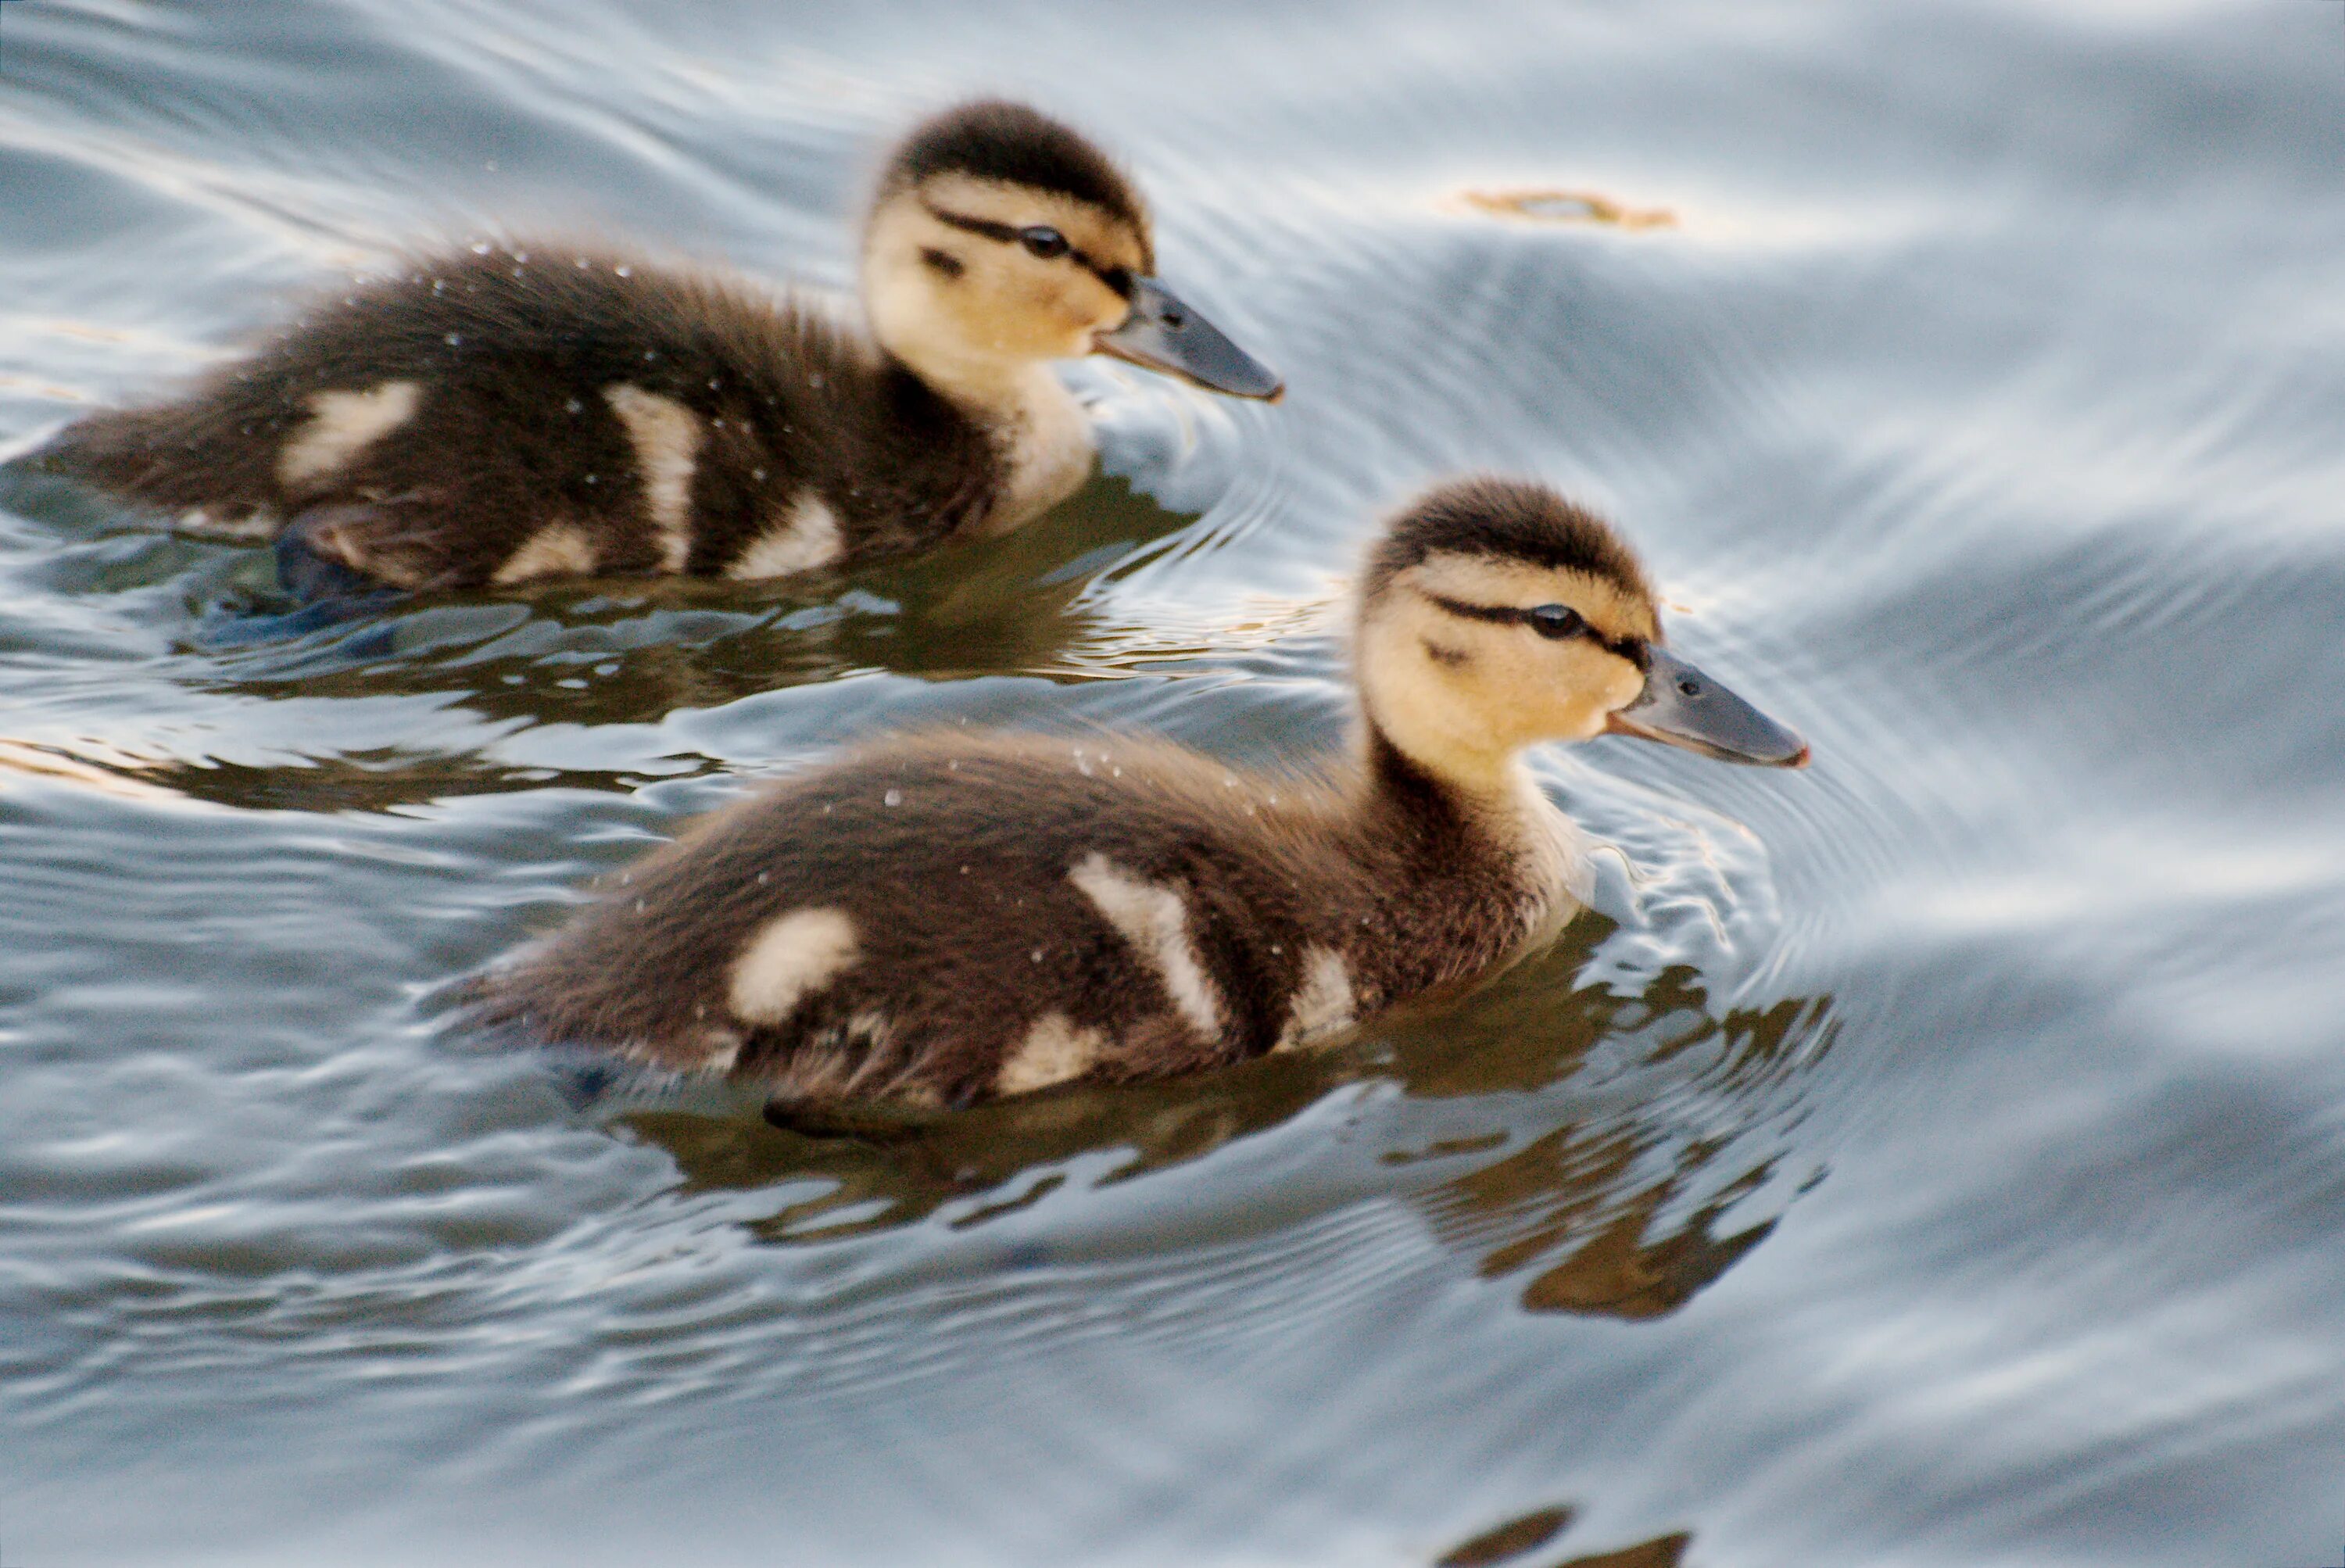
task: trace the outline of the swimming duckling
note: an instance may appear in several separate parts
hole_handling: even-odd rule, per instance
[[[1664,647],[1653,595],[1637,558],[1604,523],[1539,485],[1486,477],[1436,487],[1398,514],[1369,554],[1357,593],[1358,743],[1349,764],[1321,776],[1251,775],[1162,741],[948,732],[886,740],[724,810],[632,870],[543,946],[482,985],[483,1019],[550,1041],[604,1045],[652,1066],[764,1084],[782,1105],[957,1106],[1071,1082],[1152,1078],[1320,1043],[1400,999],[1482,973],[1567,919],[1577,834],[1532,782],[1518,754],[1535,742],[1628,732],[1742,763],[1804,766],[1806,745]]]
[[[1281,383],[1154,278],[1151,222],[1137,191],[1103,154],[1069,127],[1013,102],[976,101],[939,115],[911,131],[886,168],[864,229],[859,275],[869,337],[736,281],[570,248],[473,245],[330,303],[175,403],[100,413],[66,429],[33,463],[177,514],[186,529],[269,538],[286,529],[322,559],[403,588],[510,584],[554,575],[668,573],[762,579],[920,549],[957,534],[1003,532],[1045,511],[1083,483],[1095,453],[1091,425],[1049,361],[1101,351],[1239,396],[1276,399]]]

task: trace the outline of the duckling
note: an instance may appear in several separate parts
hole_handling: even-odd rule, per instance
[[[174,514],[188,531],[293,539],[321,560],[401,588],[450,588],[594,574],[668,574],[763,579],[916,551],[954,535],[1007,531],[1047,510],[1083,483],[1095,453],[1090,423],[1049,362],[1094,352],[1116,355],[1240,397],[1276,400],[1282,383],[1155,278],[1151,220],[1138,191],[1109,158],[1072,129],[1023,105],[987,99],[944,111],[913,129],[887,163],[863,230],[859,276],[868,336],[741,281],[570,247],[474,244],[330,302],[177,402],[97,414],[66,429],[32,463]]]
[[[479,1019],[533,1039],[605,1047],[656,1069],[723,1074],[766,1088],[778,1106],[952,1108],[1066,1084],[1151,1079],[1321,1044],[1400,1000],[1480,975],[1558,929],[1571,912],[1577,834],[1521,765],[1526,746],[1619,731],[1744,763],[1803,767],[1806,744],[1665,647],[1654,596],[1637,557],[1605,522],[1533,483],[1481,477],[1436,486],[1394,517],[1368,554],[1355,601],[1356,742],[1348,761],[1307,771],[1248,774],[1162,740],[948,731],[887,739],[726,809],[633,868],[542,947],[476,986]]]

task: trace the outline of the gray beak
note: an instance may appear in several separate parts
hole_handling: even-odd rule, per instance
[[[1135,278],[1131,313],[1123,325],[1096,340],[1098,351],[1153,369],[1179,375],[1208,389],[1235,396],[1276,402],[1284,394],[1283,383],[1275,374],[1236,346],[1213,324],[1152,277]]]
[[[1636,701],[1610,715],[1607,730],[1663,742],[1726,761],[1765,766],[1800,768],[1810,763],[1810,748],[1798,735],[1776,723],[1725,687],[1662,647],[1653,646],[1644,691]]]

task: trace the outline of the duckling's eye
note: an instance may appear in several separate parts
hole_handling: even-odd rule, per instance
[[[1579,612],[1569,606],[1558,604],[1548,604],[1534,607],[1526,612],[1526,616],[1531,626],[1543,636],[1555,641],[1578,635],[1585,629],[1585,623]]]
[[[1069,242],[1060,231],[1048,226],[1033,226],[1020,230],[1018,237],[1030,254],[1040,259],[1053,259],[1066,254],[1070,248]]]

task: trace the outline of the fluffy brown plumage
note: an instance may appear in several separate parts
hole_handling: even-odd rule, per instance
[[[35,462],[178,515],[192,529],[271,535],[283,520],[301,519],[318,553],[398,585],[440,587],[490,583],[551,528],[576,541],[567,552],[542,546],[548,568],[507,576],[726,572],[811,493],[838,518],[838,547],[808,565],[873,557],[929,546],[980,516],[998,484],[1003,457],[982,427],[898,363],[816,315],[780,306],[741,283],[663,270],[611,254],[522,247],[440,257],[317,311],[254,357],[173,403],[97,414],[66,430]],[[611,388],[631,388],[684,409],[695,425],[681,561],[657,519],[655,475]],[[289,480],[285,456],[320,419],[319,394],[363,397],[386,385],[417,387],[412,412],[332,469]]]
[[[963,1104],[1043,1081],[1002,1080],[1021,1044],[1055,1013],[1083,1077],[1146,1078],[1261,1055],[1279,1044],[1317,952],[1359,952],[1340,1016],[1487,965],[1520,940],[1533,892],[1508,855],[1387,750],[1373,786],[1249,777],[1162,742],[952,734],[909,737],[870,748],[727,812],[615,880],[604,897],[545,948],[495,981],[490,1016],[548,1039],[615,1044],[646,1064],[684,1070],[719,1067],[794,1099]],[[779,1019],[746,1018],[736,1003],[745,953],[763,929],[806,909],[838,913],[853,952]],[[1097,890],[1130,887],[1139,942],[1103,912]],[[1416,906],[1436,900],[1456,914],[1504,904],[1499,918],[1423,923]],[[1188,946],[1196,973],[1168,980],[1158,954],[1172,942]],[[1178,905],[1182,936],[1158,919]]]
[[[603,1045],[659,1068],[729,1073],[799,1105],[959,1105],[1067,1082],[1154,1078],[1327,1040],[1389,1003],[1480,974],[1570,913],[1573,833],[1514,759],[1528,740],[1591,735],[1641,698],[1660,632],[1635,560],[1601,523],[1535,485],[1472,481],[1432,493],[1394,522],[1364,581],[1360,607],[1361,735],[1352,759],[1315,776],[1248,774],[1162,741],[947,732],[885,740],[734,806],[619,877],[560,933],[482,984],[482,1017],[540,1039]],[[1584,624],[1558,634],[1553,612],[1567,608]]]
[[[1508,850],[1386,747],[1372,775],[1350,786],[1242,774],[1163,742],[935,734],[878,745],[737,806],[623,876],[551,944],[495,980],[488,1017],[556,1041],[602,1043],[667,1069],[720,1069],[771,1085],[782,1099],[888,1099],[954,1105],[1046,1084],[1047,1061],[1003,1082],[1023,1043],[1054,1015],[1065,1023],[1067,1078],[1147,1078],[1269,1054],[1288,1033],[1318,953],[1355,954],[1344,999],[1330,999],[1326,1026],[1497,960],[1521,939],[1539,894]],[[838,911],[855,952],[780,1020],[747,1020],[735,1003],[743,954],[760,931],[797,910]],[[1130,885],[1142,941],[1108,917],[1095,891]],[[1196,972],[1169,982],[1158,952],[1186,943]],[[1180,906],[1180,927],[1147,921]],[[1315,1036],[1307,1019],[1290,1044]]]

